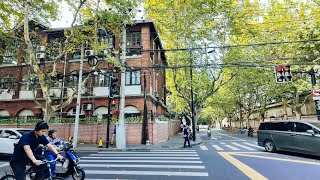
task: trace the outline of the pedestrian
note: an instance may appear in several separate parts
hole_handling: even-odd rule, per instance
[[[111,145],[115,144],[114,143],[114,139],[116,138],[116,126],[115,124],[114,129],[111,141]]]
[[[186,144],[188,141],[188,147],[191,147],[189,138],[188,134],[189,136],[188,128],[185,124],[184,126],[183,131],[184,144],[184,148],[186,148]]]

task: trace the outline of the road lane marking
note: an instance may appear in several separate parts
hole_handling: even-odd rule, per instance
[[[197,157],[199,155],[197,154],[108,154],[109,157],[114,156],[112,157],[121,156],[119,157],[128,156],[144,157],[149,156],[150,158],[150,156],[154,157],[153,156],[163,157],[162,156],[164,157],[181,156],[179,157],[190,156],[188,157],[193,156]],[[106,156],[106,154],[91,154],[88,156],[96,156],[94,157]]]
[[[222,142],[219,144],[223,144],[223,145],[227,143]]]
[[[140,158],[147,159],[169,159],[167,160],[171,159],[188,160],[198,160],[201,158],[197,157],[110,157],[106,156],[102,157],[98,156],[100,157],[94,157],[90,156],[92,157],[81,157],[81,159],[98,159],[96,158],[101,159],[142,159]]]
[[[103,175],[117,174],[118,175],[145,175],[162,176],[160,175],[167,176],[209,176],[208,173],[204,172],[180,172],[162,171],[112,171],[94,170],[86,170],[86,174]]]
[[[1,164],[0,167],[0,168],[4,167],[9,166],[9,163],[3,163],[5,164]]]
[[[210,138],[216,140],[218,139],[214,137],[213,137]]]
[[[187,165],[148,165],[138,164],[140,165],[132,164],[81,164],[81,167],[92,167],[107,168],[120,167],[137,168],[167,168],[190,169],[205,169],[205,166],[201,166]]]
[[[179,163],[192,164],[190,163],[199,164],[203,162],[201,161],[175,161],[171,160],[173,161],[168,160],[164,161],[158,160],[93,160],[89,159],[91,160],[83,159],[85,160],[81,160],[81,162],[93,162],[98,163],[96,162],[105,163],[117,162],[134,163],[177,163],[181,164]]]
[[[240,144],[235,142],[231,143],[237,146],[241,147],[248,150],[257,150]]]
[[[222,150],[224,149],[217,145],[213,145],[211,146],[217,150]]]
[[[196,152],[196,150],[150,150],[153,152],[178,152],[176,153],[183,152]]]
[[[163,152],[159,151],[161,152],[149,151],[145,151],[147,152],[98,152],[98,154],[175,154],[173,153],[180,154],[194,154],[198,152],[195,151],[186,152],[184,151],[177,151],[167,152]]]
[[[237,148],[230,145],[224,145],[227,147],[233,150],[241,150]]]
[[[202,145],[200,145],[200,148],[203,150],[208,150],[208,148],[206,146]]]
[[[251,154],[243,152],[238,152],[240,153],[234,153],[233,155],[243,156],[247,157],[251,157],[265,159],[275,160],[282,161],[292,162],[305,164],[314,165],[320,166],[320,162],[305,161],[299,160],[290,159],[280,158],[273,157],[263,156],[253,155],[254,153]],[[270,153],[266,153],[264,154],[268,154]]]
[[[250,167],[238,160],[230,155],[232,153],[224,152],[218,152],[220,155],[236,167],[247,176],[251,179],[258,180],[267,180],[267,178]]]
[[[256,148],[263,149],[265,148],[262,147],[257,145],[251,144],[247,142],[242,142],[245,144]]]
[[[220,133],[216,133],[214,134],[219,134],[219,135],[228,137],[233,138],[237,140],[245,141],[243,140],[245,139],[238,138],[228,135]]]

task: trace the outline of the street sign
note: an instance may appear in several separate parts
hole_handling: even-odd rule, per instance
[[[320,88],[315,88],[315,86],[312,90],[312,93],[313,97],[320,97]]]

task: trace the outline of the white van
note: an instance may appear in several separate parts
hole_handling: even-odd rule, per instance
[[[18,142],[22,135],[25,133],[32,131],[34,129],[18,128],[0,128],[0,154],[11,155],[13,154],[14,148],[14,143]]]

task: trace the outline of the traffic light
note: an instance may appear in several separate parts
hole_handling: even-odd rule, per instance
[[[292,82],[292,75],[290,67],[290,65],[287,65],[283,67],[284,71],[285,81],[288,82]]]
[[[115,110],[116,108],[116,100],[114,99],[112,99],[111,104],[111,110]]]
[[[292,82],[292,75],[290,67],[290,65],[284,65],[286,66],[280,65],[279,66],[275,66],[275,75],[276,81],[277,83]]]
[[[114,97],[114,95],[118,94],[117,88],[117,84],[116,84],[118,81],[119,80],[115,78],[111,76],[110,75],[110,80],[109,93],[109,97],[112,98]]]

